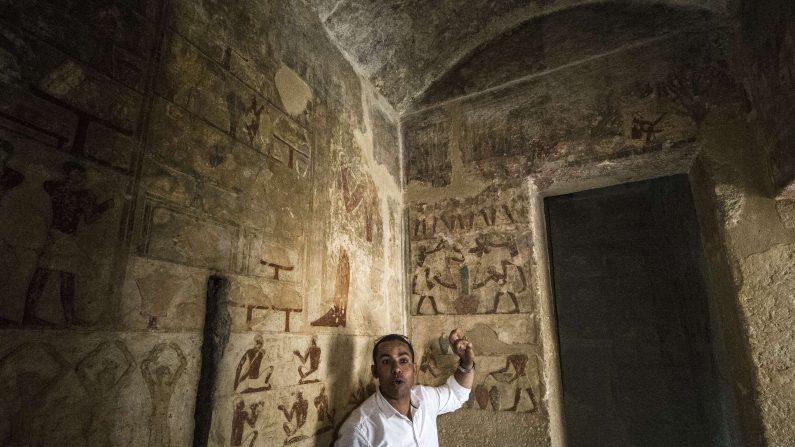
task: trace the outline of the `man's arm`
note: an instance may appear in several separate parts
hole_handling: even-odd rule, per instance
[[[474,370],[475,360],[475,356],[472,343],[467,340],[459,329],[454,329],[450,334],[448,338],[450,344],[453,348],[454,352],[459,358],[459,365],[454,374],[456,381],[462,386],[469,389],[473,388],[475,374]]]

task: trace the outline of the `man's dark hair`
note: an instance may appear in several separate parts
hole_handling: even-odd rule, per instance
[[[377,364],[377,360],[378,346],[385,342],[393,341],[397,341],[407,344],[413,363],[415,355],[412,344],[406,336],[399,334],[389,334],[379,338],[375,343],[372,352],[373,365]]]

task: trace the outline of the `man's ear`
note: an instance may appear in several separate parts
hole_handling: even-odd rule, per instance
[[[378,378],[376,365],[371,365],[371,372],[373,377],[377,379]]]

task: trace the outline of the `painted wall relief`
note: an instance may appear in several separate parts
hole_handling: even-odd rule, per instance
[[[9,419],[3,426],[5,433],[0,432],[3,445],[45,445],[47,437],[42,428],[48,425],[50,406],[50,399],[61,383],[71,366],[52,345],[45,343],[24,342],[18,345],[0,359],[0,373],[3,377],[2,394],[4,398],[0,405]]]
[[[136,367],[136,361],[124,342],[120,340],[112,342],[102,342],[97,347],[82,358],[75,367],[76,374],[88,397],[90,418],[84,433],[88,445],[113,445],[111,438],[118,413],[116,409],[120,391],[129,385]]]
[[[254,341],[254,346],[248,349],[239,360],[235,373],[233,391],[243,393],[250,393],[269,390],[271,389],[270,379],[273,372],[273,366],[263,367],[262,363],[265,353],[263,346],[264,342],[261,335],[256,335]]]
[[[303,396],[301,390],[291,394],[295,397],[291,404],[285,405],[280,404],[277,408],[282,412],[285,420],[283,424],[283,429],[287,437],[284,444],[291,444],[305,439],[309,436],[303,433],[303,429],[306,422],[309,407],[309,403]]]
[[[366,241],[380,246],[383,235],[383,224],[380,211],[380,198],[375,184],[369,175],[355,170],[349,165],[342,165],[338,180],[341,201],[346,214],[346,221],[352,226],[355,234]]]
[[[317,418],[319,427],[315,434],[323,433],[334,429],[335,423],[336,409],[330,409],[329,399],[326,393],[325,385],[313,400],[317,413]]]
[[[348,298],[350,287],[350,264],[347,252],[344,248],[339,248],[339,256],[335,279],[332,306],[323,316],[311,322],[311,326],[341,327],[346,327],[346,314],[348,303]]]
[[[171,446],[174,440],[171,433],[173,420],[186,421],[184,413],[176,416],[170,407],[175,388],[187,367],[187,360],[178,346],[173,343],[156,345],[139,364],[125,341],[110,339],[83,350],[81,341],[69,340],[69,344],[77,349],[58,347],[46,342],[26,342],[18,344],[0,359],[0,391],[5,399],[0,399],[0,445],[9,446],[82,445],[101,446],[137,444],[148,446]],[[150,403],[137,397],[144,386],[149,389]],[[126,423],[131,417],[142,424]],[[64,351],[72,352],[71,360]]]
[[[408,119],[402,124],[403,142],[407,157],[406,168],[406,181],[424,181],[435,187],[441,187],[449,184],[452,176],[452,164],[449,158],[450,130],[449,122],[446,118],[421,117],[413,119]]]
[[[466,407],[470,409],[513,412],[539,412],[539,399],[543,390],[540,366],[540,346],[533,343],[523,344],[502,342],[493,328],[483,324],[477,324],[467,332],[468,336],[479,348],[478,359],[478,372],[475,384]],[[427,384],[438,385],[444,382],[455,370],[458,360],[454,354],[449,353],[449,348],[446,344],[446,333],[437,339],[433,338],[425,342],[419,369],[419,382]]]
[[[75,292],[77,271],[88,262],[87,247],[81,247],[76,238],[81,222],[88,226],[94,222],[106,211],[115,205],[112,198],[99,202],[94,192],[86,188],[87,173],[85,167],[75,162],[64,162],[63,167],[64,179],[44,181],[43,187],[51,199],[52,217],[47,236],[47,242],[37,261],[37,267],[33,274],[27,293],[23,318],[23,324],[53,326],[52,322],[46,321],[38,317],[37,309],[45,287],[51,274],[57,274],[59,278],[59,291],[64,320],[67,325],[86,326],[88,322],[78,317],[75,312]]]
[[[127,182],[118,180],[116,172],[102,170],[93,162],[59,154],[53,156],[36,142],[16,136],[13,141],[3,139],[4,134],[0,134],[0,265],[0,273],[4,278],[0,309],[0,327],[90,327],[100,322],[109,303],[100,297],[108,296],[110,276],[114,267],[118,218],[120,214],[115,197]],[[17,163],[37,167],[29,172],[10,166]]]
[[[411,208],[412,236],[412,265],[411,290],[413,315],[518,313],[531,311],[531,278],[527,259],[531,248],[522,195],[513,199],[483,206],[476,200],[464,203],[453,202],[430,207],[421,203]]]
[[[319,367],[321,356],[321,348],[317,346],[317,337],[313,336],[311,340],[310,345],[303,354],[297,350],[293,351],[293,354],[301,361],[302,365],[298,367],[298,373],[300,377],[298,384],[314,383],[319,382],[319,379],[308,379],[306,378],[317,371]],[[307,369],[306,364],[307,360],[309,360],[309,366]]]
[[[231,440],[231,446],[236,447],[240,446],[253,447],[255,442],[259,436],[259,432],[256,428],[258,420],[265,405],[263,401],[256,401],[249,404],[242,398],[236,398],[233,404],[234,408],[234,412],[232,421]]]
[[[141,363],[140,368],[151,399],[151,410],[148,420],[149,431],[148,442],[148,447],[171,447],[171,431],[169,420],[171,399],[179,380],[186,370],[187,361],[180,347],[173,343],[160,343],[153,348]],[[176,362],[169,358],[176,356]]]
[[[231,393],[226,394],[229,411],[222,422],[229,430],[222,436],[230,438],[233,446],[247,446],[270,445],[278,439],[285,445],[299,442],[332,430],[336,425],[337,410],[333,407],[330,384],[322,382],[325,342],[317,337],[291,337],[293,350],[285,349],[282,336],[273,336],[266,340],[259,334],[254,334],[252,346],[243,352],[228,374]],[[272,347],[266,350],[266,345]]]

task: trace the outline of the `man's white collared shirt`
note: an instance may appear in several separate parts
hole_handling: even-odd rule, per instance
[[[341,427],[335,447],[439,447],[436,419],[438,415],[457,410],[468,400],[470,390],[462,386],[451,376],[444,385],[439,387],[417,386],[413,387],[411,393],[411,407],[412,421],[400,414],[381,394],[379,389],[361,404],[348,418]]]

